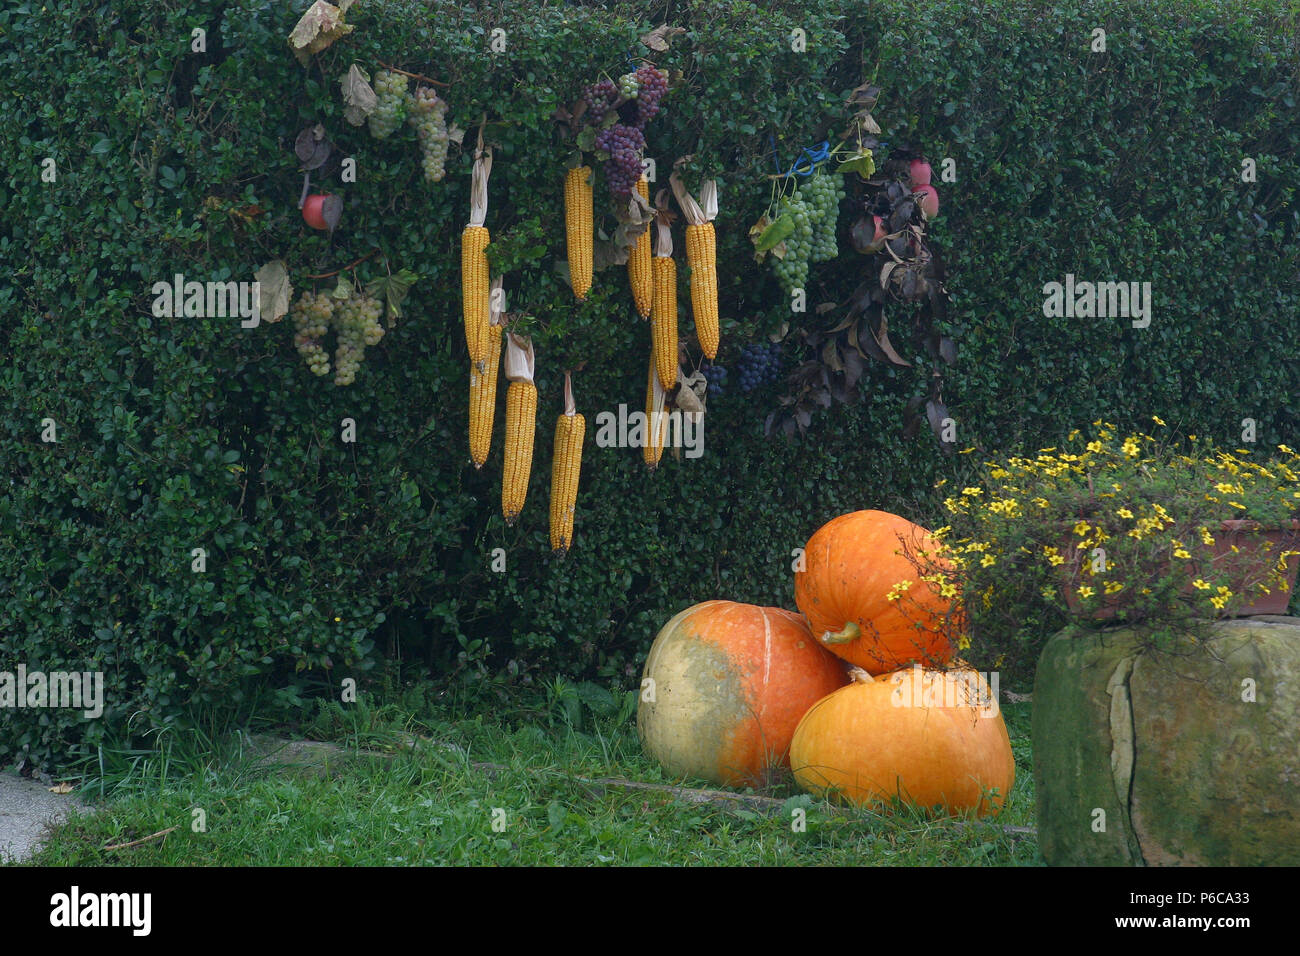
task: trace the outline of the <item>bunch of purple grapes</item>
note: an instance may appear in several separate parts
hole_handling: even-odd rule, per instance
[[[617,124],[599,132],[595,141],[597,149],[606,151],[610,156],[610,163],[605,173],[609,187],[615,198],[627,199],[642,174],[642,152],[645,147],[645,140],[641,131],[635,127]]]
[[[780,342],[766,345],[758,344],[747,345],[742,351],[738,366],[740,389],[746,393],[775,382],[779,379],[782,367],[781,348]]]
[[[636,125],[642,129],[659,111],[662,98],[667,91],[667,74],[650,64],[644,64],[634,73],[638,82],[637,111]]]
[[[723,392],[726,384],[727,374],[727,369],[719,365],[709,364],[702,367],[702,372],[708,382],[707,393],[709,397],[720,396]]]
[[[588,105],[587,113],[598,124],[606,113],[612,108],[619,97],[619,92],[615,82],[607,77],[586,87],[583,96]]]

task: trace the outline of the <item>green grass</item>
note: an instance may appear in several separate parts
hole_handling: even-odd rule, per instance
[[[785,801],[776,813],[689,803],[659,791],[591,787],[577,778],[615,777],[648,783],[674,783],[641,753],[626,701],[599,718],[586,708],[571,708],[562,683],[541,707],[504,719],[412,718],[409,706],[326,708],[300,731],[341,742],[346,750],[323,767],[267,765],[241,733],[183,744],[162,739],[152,752],[110,751],[81,786],[83,796],[96,802],[96,812],[62,825],[31,863],[35,865],[527,865],[531,864],[736,865],[1042,865],[1033,835],[1005,833],[1001,825],[1033,825],[1027,704],[1003,705],[1017,763],[1017,781],[997,824],[953,821],[902,808],[888,814],[831,806],[798,793],[788,779],[763,793]],[[175,826],[169,835],[130,849],[105,850]],[[206,813],[206,832],[194,832],[195,809]],[[803,833],[791,827],[798,808],[807,816]]]

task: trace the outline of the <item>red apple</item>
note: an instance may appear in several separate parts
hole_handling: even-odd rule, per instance
[[[914,193],[923,212],[929,218],[933,218],[938,215],[939,207],[939,199],[937,191],[932,185],[926,184],[915,188]]]
[[[307,197],[302,207],[302,215],[306,223],[313,228],[326,231],[330,227],[323,216],[323,207],[326,200],[332,198],[329,194],[312,194]]]
[[[873,238],[870,244],[863,249],[864,254],[870,254],[878,252],[883,248],[885,239],[888,234],[887,230],[884,226],[884,222],[881,216],[873,214],[874,228]]]
[[[931,166],[925,161],[920,159],[910,161],[909,172],[913,185],[918,187],[931,184],[932,174]]]

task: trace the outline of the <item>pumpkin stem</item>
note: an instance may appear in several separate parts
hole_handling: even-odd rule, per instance
[[[843,629],[837,632],[824,632],[819,639],[825,644],[841,644],[848,643],[858,638],[862,634],[859,626],[855,621],[849,620]]]
[[[865,670],[856,666],[849,669],[848,674],[851,682],[858,683],[871,683],[875,679]]]

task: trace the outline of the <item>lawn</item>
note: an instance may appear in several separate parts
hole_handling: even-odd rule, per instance
[[[265,739],[237,731],[189,745],[163,738],[150,752],[108,752],[78,787],[96,811],[62,825],[30,863],[37,865],[205,866],[210,865],[396,866],[442,864],[483,865],[1042,865],[1035,838],[1014,828],[1034,826],[1028,703],[1003,704],[1017,764],[1016,786],[996,823],[944,819],[901,807],[889,812],[837,807],[796,792],[788,776],[750,801],[690,802],[666,785],[706,788],[702,782],[669,780],[641,753],[629,704],[614,714],[598,717],[589,710],[561,706],[490,719],[429,715],[417,721],[399,706],[328,708],[295,735],[336,742],[327,752],[267,759]]]

